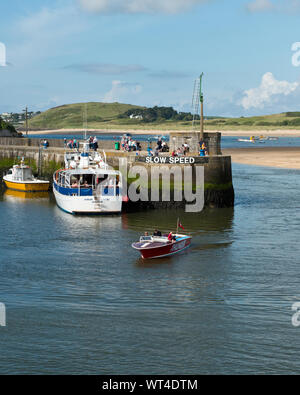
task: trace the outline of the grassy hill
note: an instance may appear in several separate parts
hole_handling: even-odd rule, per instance
[[[131,119],[127,116],[121,116],[129,110],[140,109],[146,108],[127,104],[91,102],[87,104],[88,129],[141,129],[145,130],[149,129],[172,130],[191,130],[193,122],[189,121],[159,120],[154,122],[146,122],[135,119]],[[210,118],[205,120],[205,130],[249,130],[296,129],[300,129],[300,112],[289,112],[285,113],[262,116],[233,118],[224,118],[218,117]],[[56,107],[42,113],[29,121],[29,125],[30,129],[40,130],[45,129],[66,129],[70,128],[82,129],[85,110],[85,104],[79,103]]]
[[[210,129],[229,130],[261,130],[284,129],[300,129],[300,112],[289,112],[283,113],[270,115],[249,117],[231,118],[227,118],[215,119],[206,121],[206,128]]]
[[[34,129],[47,129],[76,128],[83,128],[85,109],[86,104],[82,103],[66,105],[53,108],[44,112],[37,116],[36,116],[29,121],[29,128]],[[140,107],[127,104],[113,103],[104,103],[92,102],[87,104],[87,110],[88,128],[101,128],[108,124],[114,123],[114,121],[118,120],[118,116],[131,109],[142,108]]]

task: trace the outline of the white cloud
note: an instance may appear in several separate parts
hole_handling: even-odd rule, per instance
[[[246,8],[249,12],[254,13],[273,11],[274,11],[278,13],[283,13],[291,15],[300,11],[300,0],[251,0],[253,1],[246,3]]]
[[[251,108],[262,108],[266,105],[272,104],[272,101],[277,99],[281,95],[288,96],[293,92],[300,86],[298,82],[279,81],[275,79],[275,78],[271,72],[268,72],[263,75],[262,79],[261,84],[258,88],[253,88],[245,91],[242,99],[240,104],[244,107],[245,110],[249,110]]]
[[[274,4],[269,0],[254,0],[246,5],[247,10],[254,13],[255,12],[259,12],[268,11],[274,9]]]
[[[126,13],[131,14],[142,13],[151,14],[158,13],[175,14],[179,12],[189,10],[194,6],[203,3],[209,0],[78,0],[83,9],[90,12],[99,13],[109,13],[107,14],[116,13]]]
[[[112,102],[131,101],[132,96],[135,96],[139,94],[142,90],[142,88],[140,84],[129,83],[117,80],[113,80],[115,81],[112,81],[112,87],[109,92],[107,92],[103,98],[104,103],[105,102]]]

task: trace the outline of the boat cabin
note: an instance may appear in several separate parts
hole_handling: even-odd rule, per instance
[[[64,195],[75,196],[92,196],[96,194],[98,195],[110,197],[116,196],[120,196],[121,192],[120,177],[116,171],[108,170],[105,172],[83,171],[79,169],[74,170],[60,170],[55,173],[55,181],[54,185],[58,192]]]
[[[34,179],[31,168],[28,166],[26,166],[14,165],[13,168],[8,171],[7,175],[11,175],[11,179],[15,181],[33,181]]]

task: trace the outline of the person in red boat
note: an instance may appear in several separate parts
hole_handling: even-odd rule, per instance
[[[172,235],[174,234],[171,232],[170,232],[168,236],[168,241],[172,242],[176,240],[176,237]]]

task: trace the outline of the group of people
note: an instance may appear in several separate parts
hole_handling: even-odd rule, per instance
[[[167,237],[169,242],[177,241],[176,240],[176,236],[172,234],[174,233],[171,231],[168,235]],[[153,233],[153,236],[156,237],[161,237],[162,235],[161,231],[160,231],[156,229],[155,229]],[[148,237],[149,235],[149,233],[147,232],[145,232],[144,236]]]
[[[151,147],[149,143],[148,148],[148,155],[151,156],[159,156],[159,153],[164,152],[168,152],[169,150],[169,148],[166,142],[164,141],[159,137],[157,141],[157,144],[154,150]]]
[[[175,157],[184,156],[189,152],[190,148],[188,144],[187,143],[183,143],[181,147],[177,148],[177,150],[173,150],[172,155],[172,157]]]
[[[163,142],[161,137],[159,137],[157,141],[156,151],[157,150],[159,152],[166,152],[170,149],[169,148],[167,144],[164,140]]]
[[[124,134],[121,140],[121,150],[130,152],[133,151],[141,151],[141,147],[140,143],[132,139],[131,137]],[[157,141],[157,145],[153,151],[149,142],[148,149],[148,156],[159,156],[159,152],[168,152],[169,148],[166,142],[165,143],[160,136]],[[172,157],[178,157],[187,155],[190,151],[190,147],[187,143],[183,143],[181,147],[174,149],[172,153]],[[65,148],[75,149],[79,149],[79,142],[75,139],[70,139],[68,143],[66,138],[64,138],[64,144]],[[97,151],[99,147],[97,138],[95,135],[94,137],[90,136],[88,140],[89,145],[90,149]],[[208,149],[204,141],[199,141],[199,156],[208,156]],[[49,142],[45,139],[42,146],[46,149],[49,145]]]
[[[79,142],[77,139],[73,138],[71,138],[68,142],[66,138],[64,138],[64,147],[70,149],[74,149],[78,150],[79,148]],[[98,143],[97,137],[96,136],[94,137],[90,136],[88,140],[89,146],[91,150],[92,148],[95,152],[99,148]]]
[[[89,146],[89,148],[94,150],[96,152],[98,149],[99,148],[98,141],[97,137],[95,135],[94,137],[90,136],[88,140]]]
[[[78,149],[79,147],[79,142],[75,139],[71,138],[68,142],[66,138],[64,138],[64,144],[65,148],[74,149]]]
[[[121,150],[124,151],[130,152],[133,151],[141,151],[141,147],[140,143],[132,139],[131,137],[124,134],[122,137],[121,142]]]
[[[87,181],[88,180],[85,180],[81,182],[77,179],[74,179],[71,185],[72,188],[80,188],[78,187],[85,188],[90,188],[90,186]]]

